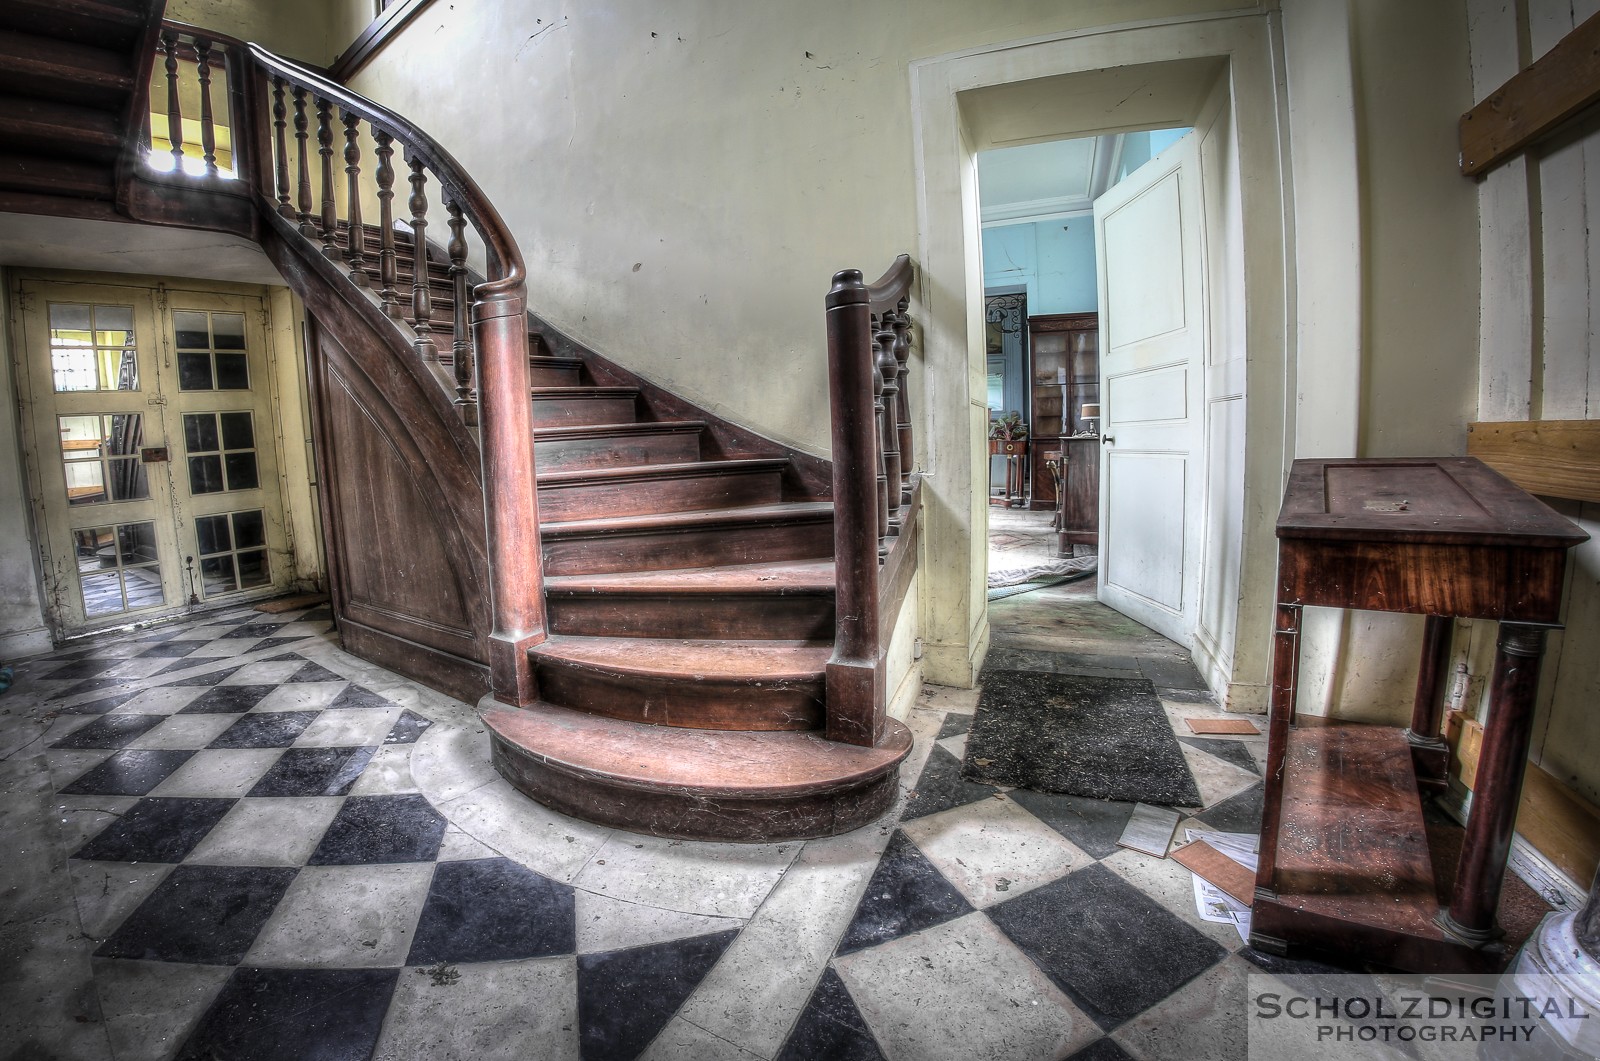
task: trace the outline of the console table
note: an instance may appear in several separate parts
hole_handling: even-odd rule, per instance
[[[1496,918],[1530,738],[1545,630],[1558,627],[1568,549],[1588,538],[1581,529],[1473,458],[1296,460],[1278,521],[1279,557],[1265,797],[1251,943],[1278,954],[1297,944],[1414,971],[1494,971],[1504,962]],[[1295,717],[1301,613],[1307,605],[1425,614],[1423,659],[1409,728]],[[1438,886],[1421,808],[1421,788],[1443,786],[1448,750],[1439,735],[1453,617],[1499,620],[1500,630],[1475,794],[1451,888]]]

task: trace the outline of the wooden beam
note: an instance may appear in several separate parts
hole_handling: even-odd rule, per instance
[[[1518,154],[1600,100],[1600,13],[1576,27],[1536,62],[1516,74],[1461,118],[1459,125],[1461,152],[1460,166],[1463,176],[1478,176]]]
[[[1466,451],[1532,494],[1543,496],[1593,502],[1600,501],[1600,420],[1551,420],[1514,422],[1476,422],[1470,424]]]

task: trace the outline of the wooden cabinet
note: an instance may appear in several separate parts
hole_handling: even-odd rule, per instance
[[[1089,433],[1081,407],[1099,402],[1098,315],[1094,313],[1037,315],[1028,318],[1031,364],[1029,424],[1035,444],[1054,451],[1056,439]],[[1057,494],[1049,469],[1037,459],[1032,470],[1033,509],[1051,510],[1059,508]],[[1070,456],[1064,472],[1069,499],[1073,492],[1074,459],[1082,457],[1078,447],[1062,447]],[[1098,460],[1096,456],[1094,488],[1097,496]],[[1085,467],[1079,460],[1075,469],[1081,473]]]
[[[1251,943],[1276,954],[1298,944],[1412,971],[1494,972],[1505,962],[1496,916],[1528,750],[1545,630],[1559,627],[1568,548],[1588,538],[1582,530],[1473,458],[1296,460],[1277,526],[1279,556],[1268,756]],[[1306,605],[1425,614],[1424,649],[1409,728],[1295,716],[1301,612]],[[1498,620],[1499,638],[1473,804],[1457,857],[1423,817],[1419,788],[1444,786],[1448,751],[1438,733],[1449,666],[1452,617]]]

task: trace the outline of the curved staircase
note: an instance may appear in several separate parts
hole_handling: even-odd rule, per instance
[[[178,66],[200,71],[202,144],[172,149],[205,151],[205,175],[118,175],[145,190],[117,201],[136,220],[215,228],[255,238],[308,308],[318,483],[335,607],[346,649],[461,697],[480,696],[495,767],[521,791],[556,809],[605,824],[679,838],[762,841],[830,835],[863,825],[890,807],[911,734],[885,713],[885,646],[916,561],[916,480],[898,454],[911,448],[906,381],[911,267],[903,256],[876,286],[841,272],[827,300],[835,466],[723,421],[572,342],[526,311],[520,252],[492,206],[445,150],[398,115],[254,46],[171,22],[160,24],[161,63],[147,99],[167,99],[166,128],[180,129]],[[211,78],[229,95],[236,181],[212,166]],[[73,11],[89,18],[104,0],[71,0]],[[130,71],[151,70],[149,54],[125,57]],[[485,263],[487,279],[469,280],[468,257]],[[428,242],[429,220],[450,244]],[[375,195],[382,216],[361,217]]]

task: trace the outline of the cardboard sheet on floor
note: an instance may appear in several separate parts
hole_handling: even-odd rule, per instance
[[[1210,719],[1185,717],[1184,721],[1192,733],[1206,735],[1231,734],[1259,735],[1260,731],[1253,722],[1243,719]]]
[[[262,613],[275,614],[326,603],[329,599],[326,594],[314,593],[270,600],[255,606],[254,610]]]
[[[1220,851],[1203,838],[1177,849],[1172,854],[1173,859],[1218,888],[1237,902],[1248,906],[1252,900],[1255,881],[1254,875],[1244,866]]]
[[[1119,846],[1125,847],[1160,858],[1165,858],[1175,829],[1180,819],[1179,813],[1168,808],[1137,803],[1118,841]]]

